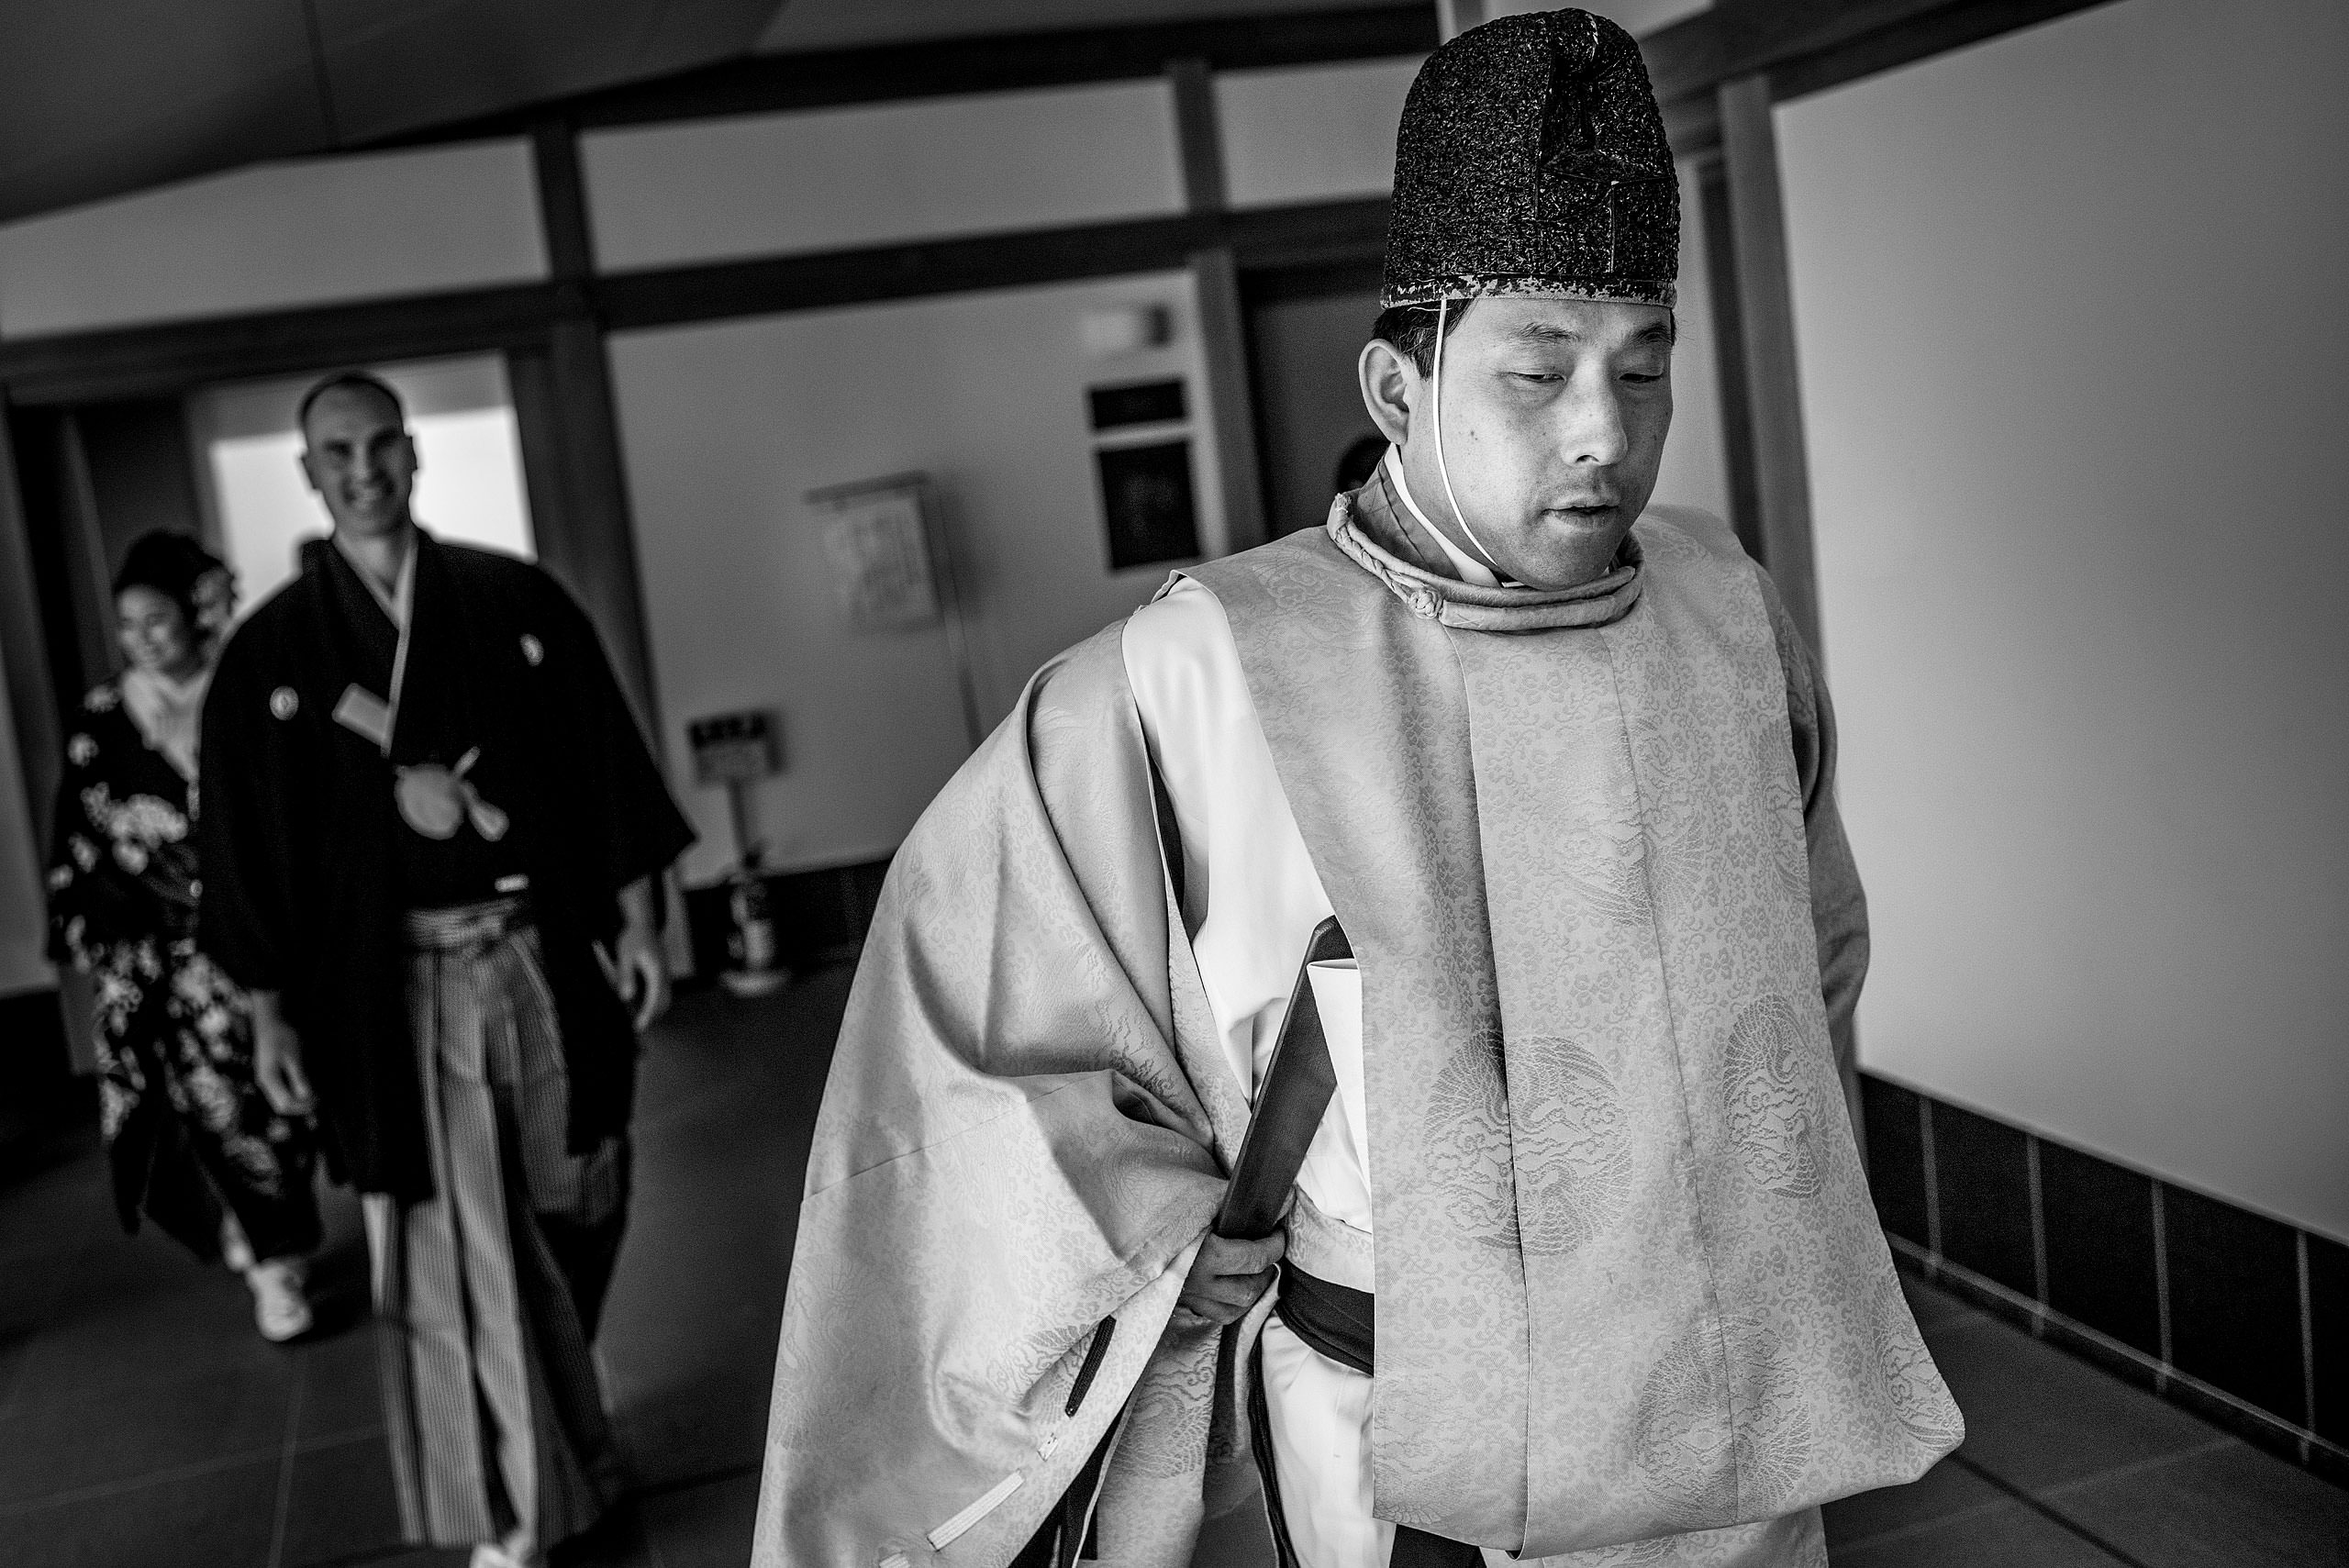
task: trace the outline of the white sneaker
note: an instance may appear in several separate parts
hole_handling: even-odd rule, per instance
[[[257,1326],[263,1338],[272,1342],[284,1342],[307,1331],[313,1325],[313,1314],[303,1289],[304,1273],[299,1259],[283,1258],[262,1262],[247,1270],[245,1277],[254,1296]]]
[[[479,1543],[473,1549],[470,1568],[543,1568],[546,1558],[529,1550],[521,1531],[515,1531],[505,1541]]]

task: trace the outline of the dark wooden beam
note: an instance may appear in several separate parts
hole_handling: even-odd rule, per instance
[[[1186,209],[1195,212],[1220,211],[1229,205],[1224,150],[1216,106],[1212,69],[1204,59],[1190,57],[1170,61],[1166,69],[1174,108]]]
[[[21,782],[38,856],[45,857],[49,848],[49,820],[61,767],[63,738],[60,726],[58,690],[53,679],[27,514],[4,406],[0,406],[0,678],[5,680]]]
[[[1199,333],[1212,433],[1219,462],[1228,553],[1250,549],[1267,539],[1265,507],[1244,315],[1235,252],[1228,244],[1197,252],[1189,261],[1199,309]]]
[[[1208,426],[1218,462],[1220,507],[1225,522],[1225,553],[1249,549],[1266,538],[1261,468],[1246,322],[1236,253],[1226,233],[1224,241],[1193,252],[1188,261],[1197,308],[1197,325]],[[1170,61],[1167,70],[1187,210],[1196,215],[1220,216],[1229,207],[1223,140],[1216,106],[1213,70],[1207,59],[1194,56]]]
[[[596,285],[606,320],[615,331],[715,318],[819,308],[1033,283],[1047,283],[1180,265],[1209,225],[1199,217],[1182,216],[1063,229],[885,245],[859,250],[699,264],[607,276]]]
[[[539,561],[578,597],[601,635],[622,684],[659,752],[657,695],[651,665],[651,647],[604,328],[596,313],[594,244],[574,127],[551,117],[533,127],[532,142],[540,220],[561,308],[546,328],[544,341],[508,350],[507,356]]]
[[[1241,267],[1343,261],[1383,251],[1386,201],[1377,198],[1288,208],[1196,214],[743,261],[721,262],[605,277],[595,287],[605,320],[615,331],[743,315],[771,314],[1030,284],[1061,282],[1186,266],[1196,252],[1229,246]]]
[[[1739,334],[1742,347],[1747,425],[1750,432],[1760,560],[1772,575],[1789,616],[1814,651],[1820,647],[1820,627],[1788,258],[1768,79],[1758,74],[1723,84],[1720,92]]]
[[[1719,407],[1722,431],[1731,524],[1749,554],[1758,561],[1765,553],[1760,530],[1760,493],[1756,476],[1745,342],[1727,172],[1723,159],[1714,154],[1699,161],[1696,172],[1704,250],[1702,280],[1711,307]],[[1683,277],[1683,290],[1698,285],[1700,281]]]
[[[0,381],[14,404],[50,405],[170,394],[224,380],[295,373],[325,365],[415,359],[544,342],[548,323],[565,308],[564,289],[552,284],[526,284],[0,341]]]
[[[2091,6],[2110,0],[1720,0],[1719,4],[1640,40],[1658,99],[1667,106],[1709,96],[1731,80],[1764,73],[1788,72],[1788,84],[1808,92]],[[1781,87],[1779,97],[1796,95]]]
[[[2111,2],[2108,0],[1971,0],[1926,14],[1901,27],[1868,34],[1772,68],[1773,100],[1785,102]]]
[[[1358,259],[1336,261],[1321,264],[1291,266],[1272,270],[1254,268],[1245,272],[1241,280],[1245,302],[1252,310],[1267,305],[1375,292],[1382,285],[1383,256],[1369,253]]]
[[[1341,202],[1238,212],[1225,216],[1219,224],[1241,269],[1325,267],[1383,261],[1390,202],[1385,196]]]
[[[219,381],[295,373],[326,366],[546,347],[559,320],[587,318],[612,330],[1185,267],[1197,251],[1229,245],[1241,268],[1345,264],[1375,260],[1383,253],[1387,204],[1384,197],[1288,207],[1181,215],[1107,224],[665,269],[576,281],[507,286],[0,341],[0,386],[17,406],[50,406],[176,393]]]
[[[1666,103],[1710,95],[1730,80],[1764,72],[1803,57],[1842,46],[1871,33],[1903,26],[1963,0],[1721,0],[1718,4],[1644,38],[1640,44],[1658,100]]]
[[[1022,90],[1159,76],[1174,59],[1198,59],[1216,71],[1273,68],[1426,53],[1438,45],[1433,6],[1422,3],[1144,25],[1009,34],[833,50],[760,55],[537,106],[532,115],[559,114],[584,129],[723,116],[776,112],[934,96]],[[529,116],[499,116],[387,141],[387,146],[513,135],[529,130]]]
[[[117,673],[124,662],[113,631],[115,609],[111,589],[112,563],[108,561],[97,498],[78,410],[66,410],[56,427],[61,508],[56,519],[72,605],[57,607],[68,617],[80,651],[79,669],[72,672],[72,690],[84,692]]]
[[[508,352],[507,365],[531,506],[537,558],[579,600],[602,637],[618,675],[659,754],[660,718],[637,550],[604,336],[593,320],[573,316],[553,323],[546,346]]]
[[[596,268],[590,217],[575,128],[558,116],[537,120],[530,134],[541,228],[547,250],[550,275],[559,282],[578,282],[593,277]]]

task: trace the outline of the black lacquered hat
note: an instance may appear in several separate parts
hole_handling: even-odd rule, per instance
[[[1442,47],[1419,72],[1401,117],[1381,301],[1387,307],[1506,294],[1532,294],[1671,306],[1675,301],[1679,223],[1678,180],[1638,45],[1620,26],[1588,13],[1572,9],[1507,17],[1467,31]]]

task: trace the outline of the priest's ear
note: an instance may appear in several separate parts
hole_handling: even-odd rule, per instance
[[[1427,378],[1407,351],[1383,338],[1374,338],[1365,344],[1358,359],[1359,384],[1365,408],[1374,423],[1390,443],[1399,448],[1406,442],[1414,406],[1423,396]]]

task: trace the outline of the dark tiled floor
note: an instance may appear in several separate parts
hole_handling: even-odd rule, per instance
[[[462,1568],[465,1553],[404,1549],[384,1450],[358,1207],[347,1192],[328,1192],[328,1240],[313,1268],[322,1329],[295,1347],[270,1347],[253,1333],[246,1287],[223,1271],[204,1269],[151,1229],[126,1239],[114,1223],[93,1130],[81,1127],[16,1156],[0,1180],[0,1564],[7,1568]],[[710,1568],[746,1562],[774,1346],[807,1151],[848,973],[823,973],[784,996],[747,1005],[710,992],[685,996],[647,1046],[637,1122],[638,1184],[629,1232],[598,1344],[621,1435],[644,1489],[621,1516],[559,1560],[584,1568]]]
[[[252,1334],[245,1289],[150,1233],[126,1240],[114,1226],[91,1133],[80,1129],[0,1174],[0,1562],[11,1567],[456,1568],[463,1554],[402,1548],[384,1449],[355,1204],[335,1193],[317,1280],[325,1328],[300,1346],[274,1349]],[[558,1560],[579,1568],[737,1568],[747,1561],[770,1369],[807,1145],[847,976],[835,970],[781,997],[747,1005],[712,993],[687,996],[648,1047],[639,1118],[639,1194],[599,1347],[622,1435],[642,1485],[628,1509]],[[1836,1568],[1937,1568],[1941,1565],[2187,1568],[2349,1563],[2349,1496],[1944,1296],[1918,1286],[1911,1300],[1970,1423],[1967,1445],[1919,1483],[1831,1506],[1828,1530]],[[1208,1568],[1237,1568],[1239,1543],[1262,1533],[1225,1529],[1201,1552]]]
[[[2349,1494],[1932,1287],[1909,1281],[1909,1294],[1924,1335],[1965,1417],[1969,1432],[1962,1448],[1916,1484],[1834,1503],[1826,1509],[1831,1555],[1837,1568],[1940,1568],[1943,1564],[2167,1568],[2300,1568],[2349,1564]]]

